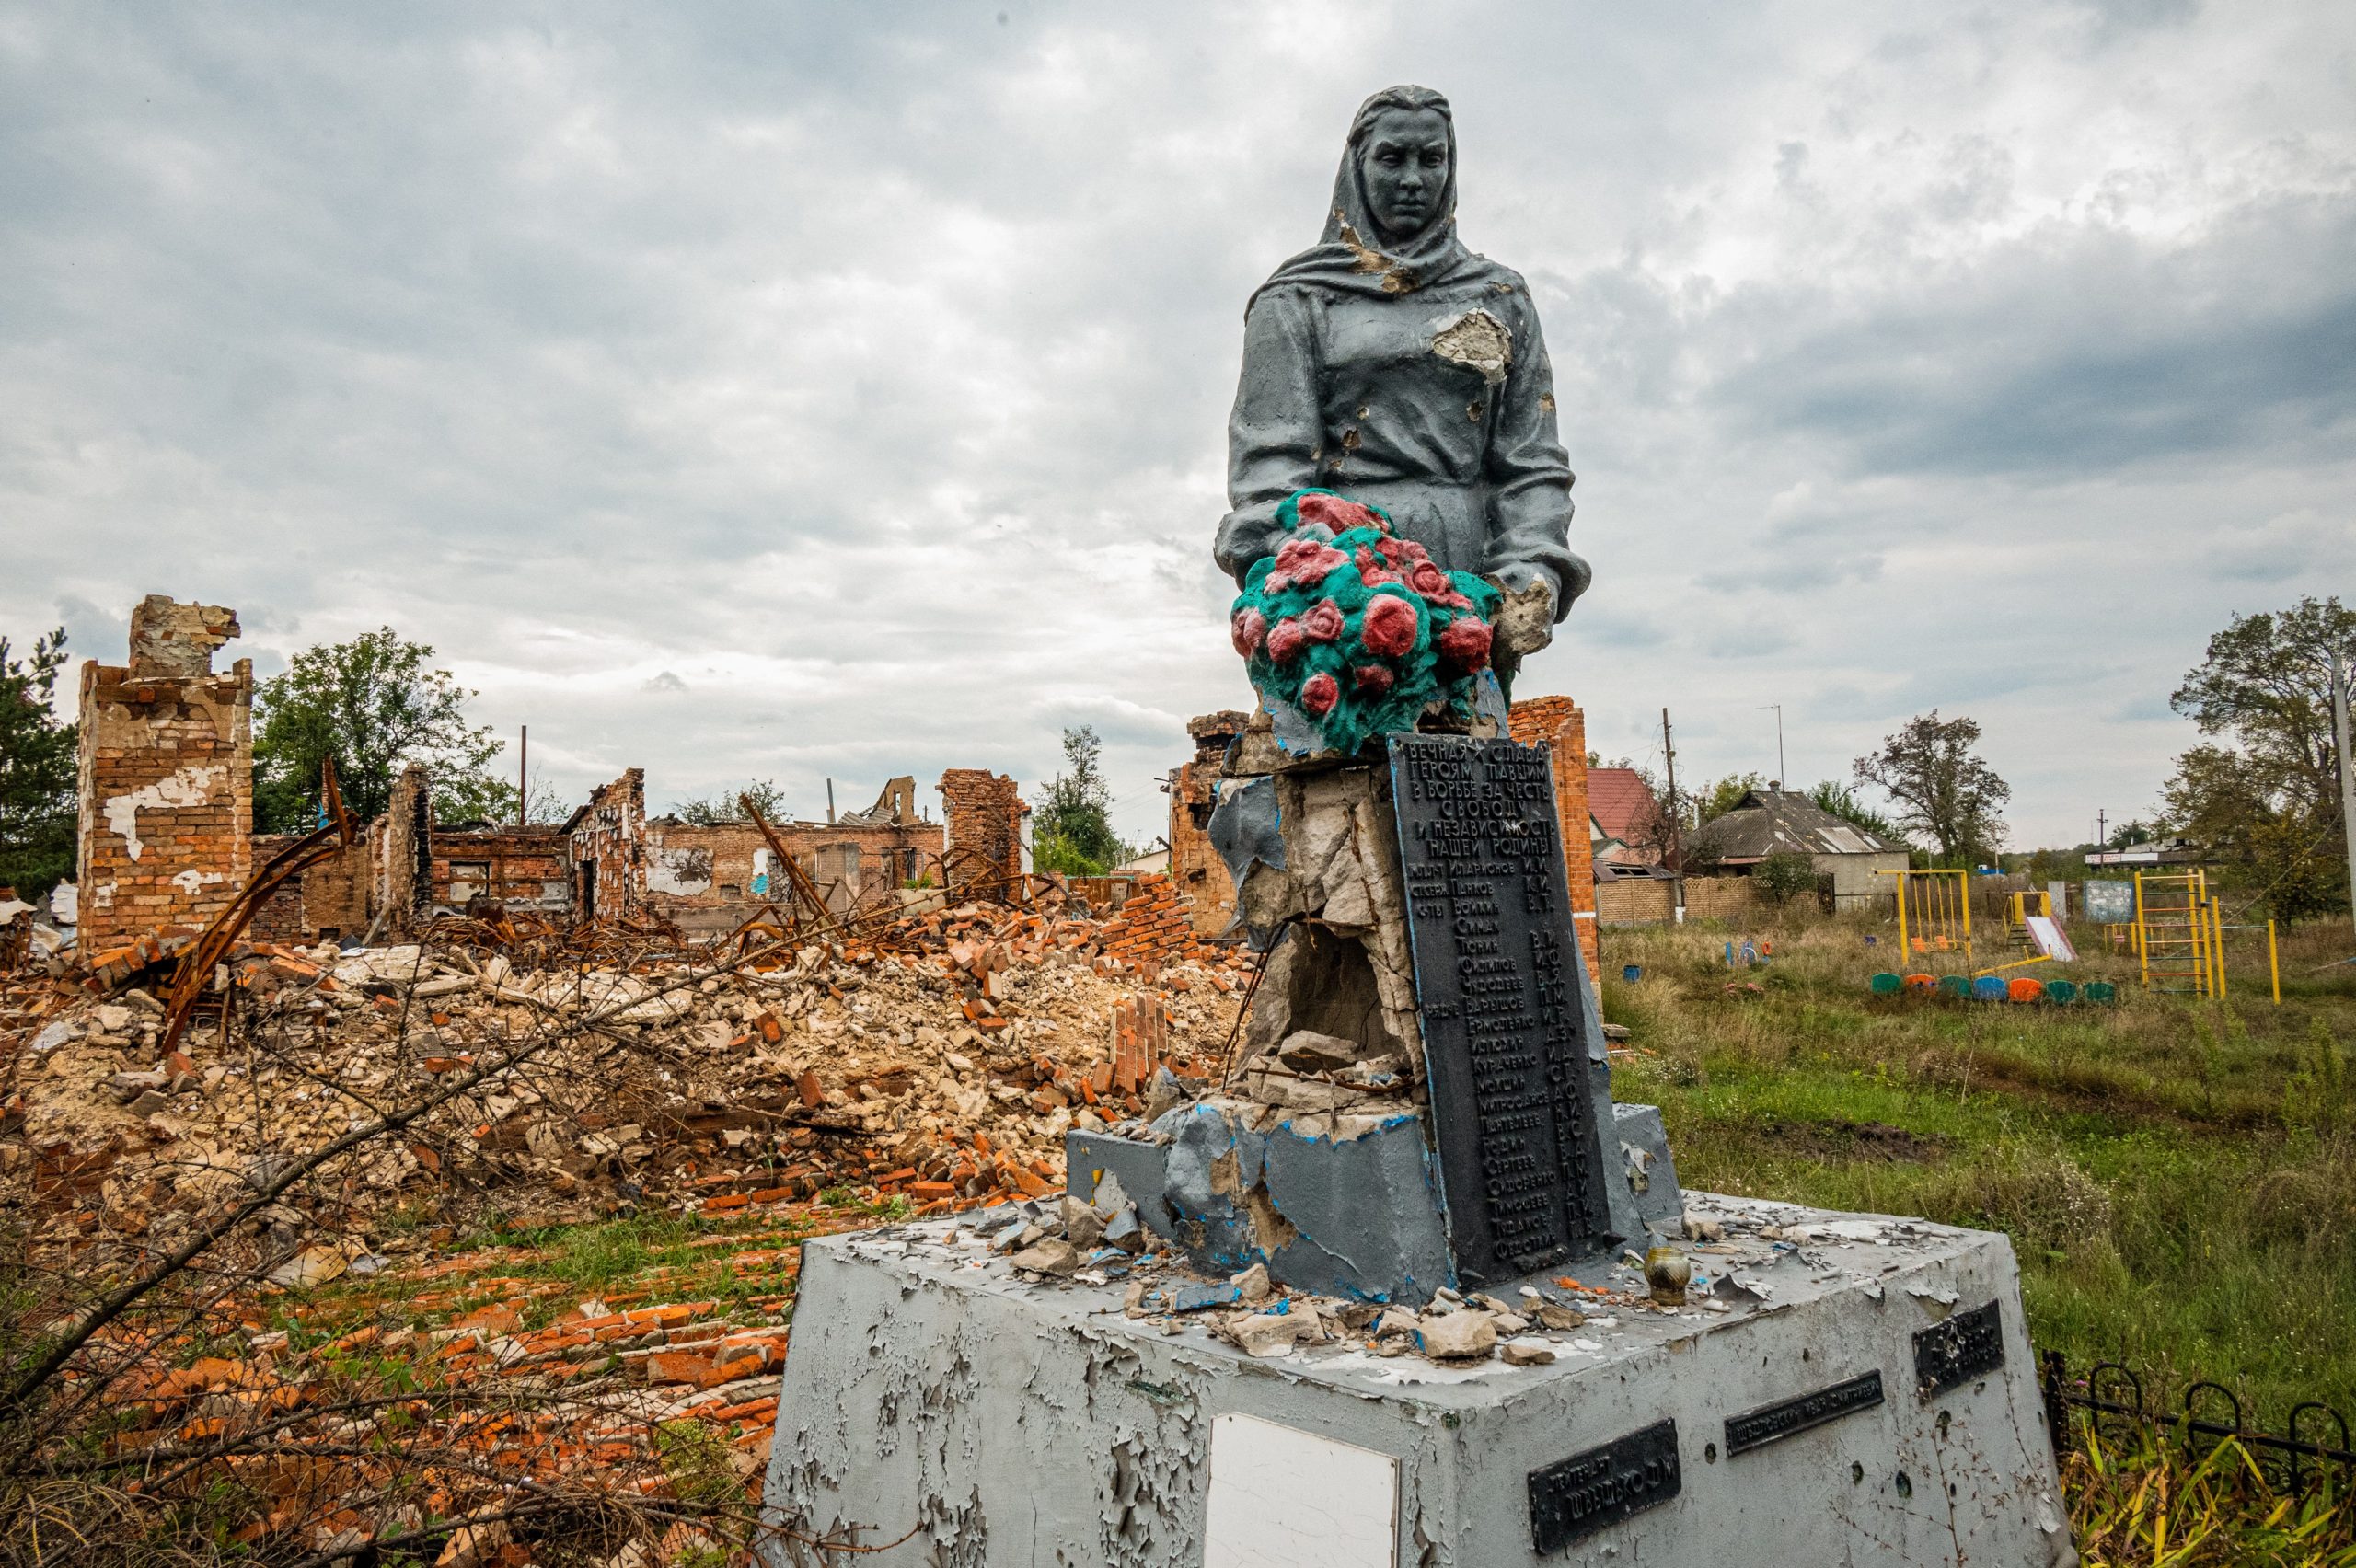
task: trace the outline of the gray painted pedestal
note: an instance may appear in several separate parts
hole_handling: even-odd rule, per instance
[[[1334,1343],[1256,1361],[1190,1320],[1175,1333],[1123,1313],[1123,1284],[1025,1282],[951,1219],[808,1242],[765,1496],[773,1514],[814,1534],[860,1523],[867,1544],[913,1538],[864,1562],[906,1565],[1499,1568],[1545,1564],[1800,1568],[1873,1564],[2057,1565],[2072,1562],[2008,1241],[2001,1235],[1688,1193],[1688,1212],[1727,1221],[1727,1245],[1693,1254],[1714,1294],[1679,1310],[1619,1307],[1545,1341],[1560,1358],[1549,1366],[1449,1367]],[[1611,1265],[1600,1262],[1577,1274],[1600,1285]]]

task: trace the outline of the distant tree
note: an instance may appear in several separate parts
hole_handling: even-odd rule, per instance
[[[1084,876],[1101,875],[1130,857],[1128,849],[1112,828],[1108,816],[1114,799],[1101,769],[1101,742],[1091,725],[1063,731],[1063,748],[1069,770],[1047,782],[1033,821],[1034,864],[1038,870]]]
[[[37,899],[75,870],[77,767],[75,723],[58,720],[51,706],[56,680],[66,663],[63,628],[37,639],[29,657],[12,656],[7,638],[0,635],[0,886],[14,886],[26,900]]]
[[[341,643],[316,646],[296,655],[286,671],[261,683],[255,700],[256,826],[264,831],[306,832],[318,823],[321,760],[333,755],[343,801],[364,822],[383,813],[398,773],[411,761],[424,766],[432,777],[438,815],[446,820],[513,820],[515,787],[487,773],[488,763],[503,748],[488,729],[466,723],[465,704],[477,694],[457,685],[447,671],[431,668],[432,646],[403,640],[388,626]]]
[[[723,789],[709,796],[675,802],[670,813],[683,822],[697,825],[719,825],[749,822],[741,800],[748,795],[764,818],[773,823],[792,819],[782,790],[772,780],[750,780],[740,787]]]
[[[1689,794],[1684,804],[1687,812],[1686,825],[1691,828],[1709,822],[1736,809],[1744,795],[1752,790],[1765,791],[1770,781],[1754,770],[1703,782]]]
[[[437,779],[434,790],[434,807],[437,823],[447,824],[475,821],[503,826],[517,823],[517,786],[504,778],[479,773],[460,778],[454,787],[446,788]],[[522,819],[526,825],[550,825],[561,823],[570,813],[571,804],[551,789],[538,781],[537,772],[530,790],[529,805]]]
[[[2163,792],[2167,812],[2179,833],[2265,896],[2277,916],[2294,920],[2335,909],[2344,903],[2346,870],[2336,750],[2330,729],[2329,655],[2336,646],[2344,665],[2356,669],[2356,615],[2334,598],[2307,597],[2284,612],[2234,617],[2228,628],[2210,638],[2203,662],[2170,698],[2174,709],[2194,720],[2202,734],[2225,738],[2184,752]]]
[[[2151,842],[2167,830],[2163,824],[2148,824],[2140,820],[2131,820],[2111,832],[2103,847],[2112,850],[2121,850],[2139,845]]]
[[[1967,864],[1992,859],[2006,834],[2000,810],[2009,799],[2011,790],[1973,750],[1982,732],[1976,721],[1963,716],[1943,721],[1936,710],[1912,719],[1898,733],[1886,737],[1879,751],[1854,759],[1853,772],[1855,781],[1878,787],[1899,805],[1896,824],[1904,832],[1929,839],[1944,861]]]
[[[1858,801],[1852,787],[1834,780],[1823,780],[1807,792],[1807,798],[1827,813],[1896,844],[1904,842],[1904,833],[1888,818],[1872,811]]]
[[[1778,906],[1815,892],[1819,878],[1812,858],[1805,853],[1779,850],[1767,856],[1753,870],[1752,881],[1759,893],[1772,904]]]

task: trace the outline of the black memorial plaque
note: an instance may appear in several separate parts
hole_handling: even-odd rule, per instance
[[[1675,1421],[1666,1420],[1528,1474],[1533,1549],[1541,1555],[1552,1554],[1601,1528],[1677,1496],[1682,1487]]]
[[[1960,1384],[2001,1368],[2005,1361],[1999,1302],[1992,1301],[1969,1311],[1954,1313],[1942,1322],[1916,1332],[1913,1336],[1918,1394],[1926,1400]]]
[[[1885,1403],[1880,1372],[1875,1371],[1802,1395],[1728,1418],[1725,1424],[1725,1440],[1728,1456],[1737,1455]]]
[[[1574,970],[1581,962],[1572,922],[1548,752],[1508,741],[1401,735],[1390,739],[1390,761],[1444,1209],[1459,1278],[1478,1286],[1525,1275],[1612,1244],[1603,1145],[1589,1085],[1588,1048]]]

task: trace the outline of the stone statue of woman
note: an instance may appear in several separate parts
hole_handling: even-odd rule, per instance
[[[1215,559],[1238,580],[1284,541],[1274,511],[1288,494],[1315,486],[1384,508],[1400,535],[1422,544],[1443,568],[1492,578],[1507,592],[1496,628],[1501,664],[1544,645],[1591,573],[1567,544],[1573,476],[1557,432],[1551,372],[1533,302],[1520,274],[1470,252],[1456,236],[1456,147],[1451,112],[1442,94],[1413,86],[1391,87],[1366,99],[1352,124],[1321,243],[1284,262],[1250,300],[1240,387],[1230,423],[1229,512],[1217,533]]]

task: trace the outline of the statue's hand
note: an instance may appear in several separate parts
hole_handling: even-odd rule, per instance
[[[1499,582],[1506,597],[1492,625],[1496,645],[1517,661],[1549,646],[1555,618],[1553,586],[1542,577],[1537,577],[1519,589]]]

